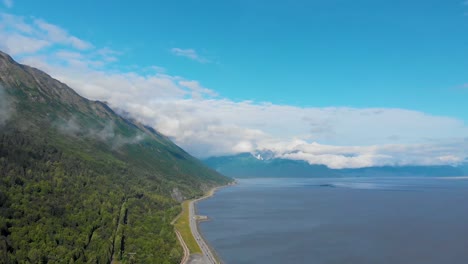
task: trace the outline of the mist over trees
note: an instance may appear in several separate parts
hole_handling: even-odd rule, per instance
[[[0,131],[0,263],[110,263],[115,260],[124,263],[179,263],[183,253],[170,222],[180,211],[180,204],[171,197],[175,189],[186,198],[198,196],[212,186],[227,183],[229,179],[206,167],[158,132],[135,121],[121,117],[103,103],[90,101],[77,95],[74,91],[39,70],[17,64],[6,54],[0,53],[0,97],[2,110]]]

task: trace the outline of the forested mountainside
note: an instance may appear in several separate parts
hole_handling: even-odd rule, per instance
[[[131,257],[135,263],[179,263],[183,253],[170,222],[180,211],[180,200],[200,195],[210,187],[227,183],[232,180],[210,169],[153,129],[137,122],[118,115],[104,103],[83,98],[66,85],[37,69],[16,63],[6,54],[0,52],[0,255],[0,263],[107,263],[116,262],[129,263]]]

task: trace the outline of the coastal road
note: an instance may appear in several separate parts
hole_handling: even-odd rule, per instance
[[[199,234],[198,229],[196,216],[195,212],[195,208],[194,204],[198,201],[206,198],[206,196],[199,199],[190,202],[189,205],[189,211],[190,227],[193,235],[195,239],[200,247],[202,251],[203,256],[207,264],[218,264],[218,263],[212,252],[206,243],[203,237]]]
[[[179,231],[176,229],[175,231],[178,239],[182,246],[183,247],[184,255],[181,261],[181,264],[183,264],[187,263],[189,256],[189,250]]]

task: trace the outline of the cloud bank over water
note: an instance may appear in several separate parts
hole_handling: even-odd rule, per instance
[[[23,63],[42,69],[61,81],[66,83],[82,95],[90,99],[106,101],[112,107],[129,113],[133,117],[144,123],[152,126],[197,157],[234,154],[244,152],[271,151],[275,157],[304,160],[312,164],[323,164],[333,168],[353,168],[389,165],[425,165],[456,164],[468,157],[468,127],[463,120],[405,109],[387,108],[315,107],[301,107],[249,101],[234,101],[218,95],[215,90],[204,87],[199,81],[165,73],[157,66],[127,70],[118,66],[120,52],[104,47],[99,47],[72,35],[62,28],[39,19],[0,14],[0,49],[10,53]]]

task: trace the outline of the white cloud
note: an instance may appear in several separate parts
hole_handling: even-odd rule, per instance
[[[28,53],[36,53],[54,45],[60,45],[69,48],[80,50],[87,50],[93,47],[90,43],[71,35],[65,30],[55,25],[50,24],[42,20],[26,18],[9,14],[1,13],[0,16],[0,49],[4,50],[12,55],[20,55]]]
[[[62,59],[67,60],[83,59],[82,58],[84,57],[83,54],[82,54],[78,52],[63,50],[57,52],[54,54]]]
[[[201,56],[193,49],[186,49],[176,48],[172,48],[171,51],[174,55],[184,57],[197,61],[201,63],[206,63],[210,62],[209,60]]]
[[[166,69],[164,67],[158,66],[152,65],[154,66],[150,66],[147,70],[151,70],[158,73],[166,73]]]
[[[467,151],[456,144],[448,144],[441,139],[452,137],[454,141],[462,140],[468,131],[461,121],[452,118],[431,116],[418,112],[399,109],[391,109],[315,108],[303,108],[246,102],[235,102],[224,99],[197,100],[193,99],[134,103],[126,107],[131,113],[138,113],[141,120],[152,125],[165,134],[173,138],[192,153],[202,157],[213,155],[220,155],[259,150],[271,150],[279,157],[295,159],[301,158],[310,162],[324,164],[333,167],[343,166],[347,167],[366,166],[370,164],[388,165],[417,163],[428,164],[427,156],[437,164],[441,163],[440,157],[454,154],[461,159],[467,155]],[[319,120],[327,118],[335,132],[316,135],[309,131],[309,124],[303,121],[303,116]],[[388,138],[398,130],[400,139],[397,144],[388,145]],[[355,124],[342,121],[347,119],[356,120]],[[423,149],[428,152],[414,152],[418,149]],[[328,144],[319,144],[315,142],[328,142]],[[414,154],[414,158],[410,155],[402,155],[406,153]],[[440,148],[445,145],[447,149]]]
[[[215,96],[218,94],[217,93],[209,89],[205,88],[200,85],[198,81],[194,81],[182,80],[177,83],[181,86],[190,89],[192,92],[192,98],[200,99],[201,98],[205,95]]]
[[[297,142],[288,147],[278,148],[273,147],[275,153],[277,157],[300,160],[304,160],[312,164],[324,164],[331,168],[339,169],[344,168],[356,168],[374,166],[384,166],[421,165],[439,165],[456,164],[462,162],[464,157],[468,154],[466,150],[468,144],[461,139],[420,144],[389,144],[366,146],[337,146],[323,145],[316,143]]]
[[[38,51],[52,44],[44,40],[26,36],[19,34],[13,33],[15,34],[0,34],[0,48],[4,50],[11,55],[15,55],[27,53],[33,53]]]
[[[83,50],[89,49],[93,46],[88,42],[84,41],[74,36],[69,35],[65,30],[55,25],[48,23],[43,20],[39,19],[35,19],[34,22],[35,25],[47,35],[44,37],[54,43],[70,45],[76,49]]]
[[[13,28],[16,31],[20,31],[20,32],[29,34],[33,31],[33,27],[27,23],[25,21],[23,17],[8,14],[4,13],[1,13],[0,16],[3,26],[9,25],[8,26]]]
[[[13,0],[3,0],[3,4],[8,8],[12,8],[13,6]]]
[[[351,168],[381,165],[432,164],[452,164],[463,161],[468,155],[468,128],[463,121],[451,117],[437,116],[405,109],[332,107],[322,108],[305,108],[247,101],[238,102],[218,97],[214,91],[204,87],[197,81],[166,74],[158,68],[126,70],[117,70],[115,62],[121,54],[107,47],[97,48],[85,41],[80,42],[59,27],[40,20],[29,21],[20,17],[4,16],[3,21],[8,30],[0,28],[1,38],[9,41],[0,41],[1,48],[21,56],[22,62],[42,69],[70,86],[85,97],[108,102],[111,106],[128,112],[137,119],[154,127],[191,153],[199,157],[270,150],[277,157],[304,160],[312,164],[324,164],[333,168]],[[193,50],[185,50],[173,48],[174,54],[197,60],[201,57]],[[53,51],[45,52],[49,46]],[[109,64],[113,70],[107,70]],[[16,21],[23,25],[12,23]]]

